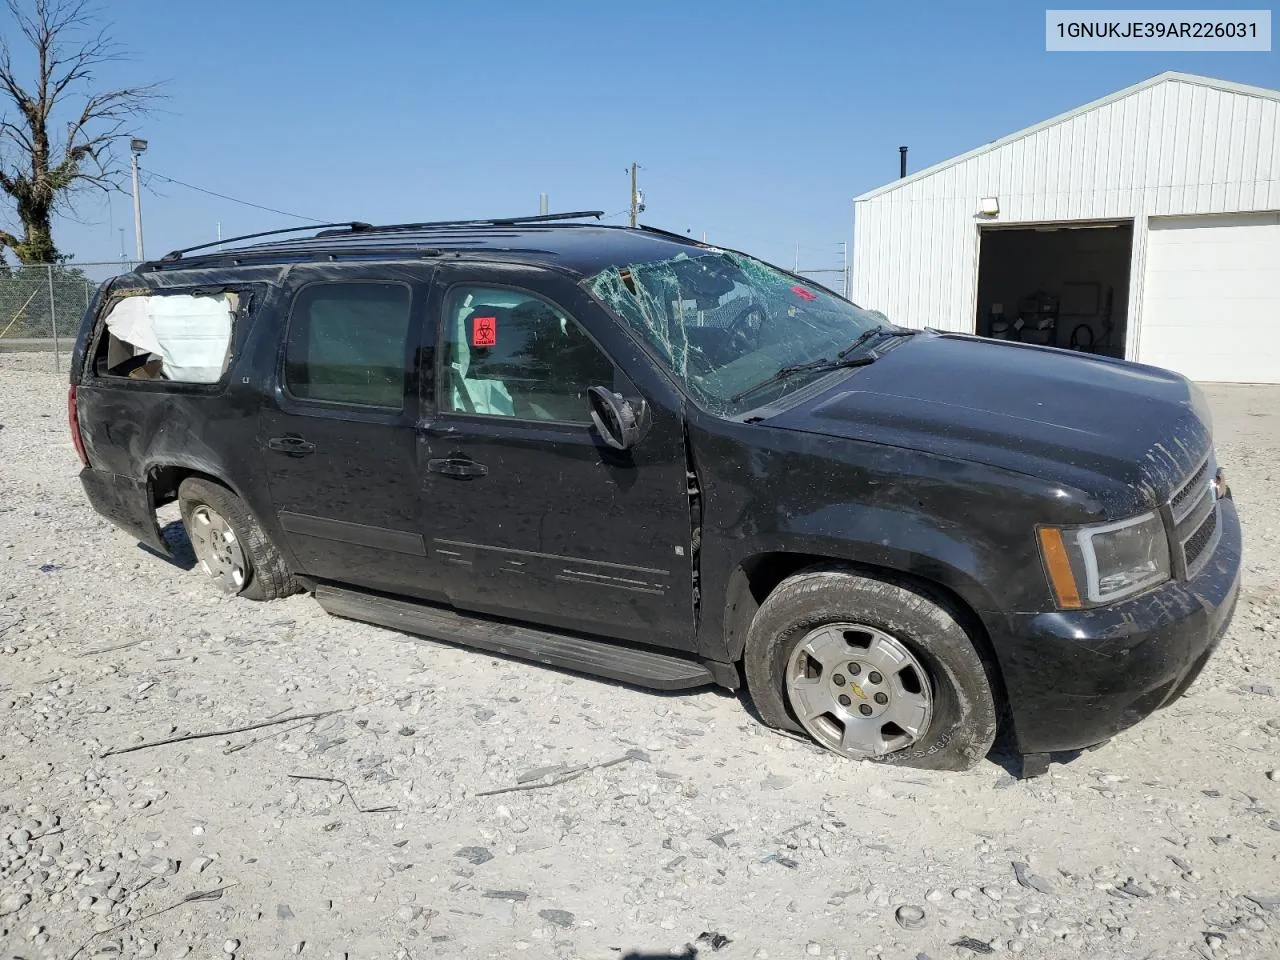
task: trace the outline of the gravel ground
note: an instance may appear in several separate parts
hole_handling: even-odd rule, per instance
[[[1280,388],[1212,388],[1219,448],[1246,524],[1246,590],[1225,645],[1187,697],[1110,744],[1023,783],[991,759],[966,774],[927,773],[845,761],[759,727],[739,699],[713,692],[666,697],[441,645],[327,616],[304,595],[266,605],[215,596],[196,571],[157,559],[93,513],[82,496],[65,420],[65,385],[46,353],[0,358],[0,956],[97,957],[695,957],[965,958],[1012,953],[1031,958],[1280,957],[1280,506]],[[329,716],[118,753],[142,743],[326,710]]]

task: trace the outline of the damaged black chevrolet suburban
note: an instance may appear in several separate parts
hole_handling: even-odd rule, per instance
[[[1242,541],[1235,507],[1214,456],[1207,403],[1194,384],[1160,369],[1039,347],[898,327],[799,277],[750,257],[661,231],[597,226],[577,216],[389,226],[338,224],[307,237],[179,251],[104,284],[87,313],[75,349],[68,409],[85,491],[94,508],[155,551],[169,552],[154,511],[176,499],[200,569],[228,592],[269,600],[306,588],[332,614],[658,689],[746,685],[761,717],[850,757],[947,770],[968,767],[987,754],[1003,721],[1033,772],[1050,752],[1094,746],[1180,696],[1201,670],[1230,621],[1238,589]]]

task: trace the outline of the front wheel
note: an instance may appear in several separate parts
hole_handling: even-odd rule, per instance
[[[783,581],[764,602],[750,627],[744,656],[748,687],[760,715],[771,726],[807,733],[827,749],[848,757],[929,769],[962,770],[973,766],[991,750],[997,727],[995,703],[986,665],[964,628],[943,605],[902,583],[870,578],[843,566],[825,565],[807,569]]]
[[[216,586],[224,592],[256,600],[277,599],[299,591],[300,587],[278,550],[269,540],[243,501],[227,488],[202,478],[192,477],[183,481],[179,488],[178,497],[182,518],[200,569],[211,577]]]

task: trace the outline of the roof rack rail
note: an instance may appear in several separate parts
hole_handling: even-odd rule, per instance
[[[227,238],[172,251],[161,257],[161,262],[169,262],[180,260],[185,254],[221,245],[269,236],[300,232],[310,230],[320,230],[338,228],[344,228],[348,231],[353,232],[370,226],[359,221],[352,221],[288,228],[283,228]]]
[[[691,236],[678,233],[661,228],[645,224],[637,224],[638,229],[672,239],[681,241],[687,244],[702,247],[706,247],[710,245]]]
[[[423,222],[381,225],[375,225],[359,221],[340,222],[270,230],[232,237],[171,251],[161,258],[160,262],[172,262],[180,260],[186,254],[234,243],[266,237],[316,230],[315,239],[355,233],[404,232],[442,228],[477,226],[511,226],[528,224],[549,223],[588,218],[601,219],[604,215],[603,210],[592,210],[518,217]]]
[[[601,219],[604,214],[602,210],[593,210],[515,217],[441,221],[415,222],[372,226],[362,225],[359,232],[404,232],[442,228],[481,226],[512,226],[545,223],[554,223],[564,221],[589,218]],[[334,235],[328,231],[316,235],[321,236]]]
[[[604,216],[604,210],[592,210],[590,211],[579,211],[559,213],[551,213],[525,217],[503,218],[496,219],[490,222],[501,225],[512,224],[521,224],[559,221],[576,219],[591,218],[598,220]]]

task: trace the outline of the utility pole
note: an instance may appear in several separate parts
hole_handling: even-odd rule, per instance
[[[630,227],[634,229],[637,225],[638,209],[638,189],[637,178],[638,164],[634,162],[630,165]]]
[[[824,267],[800,268],[799,248],[797,244],[797,254],[794,268],[792,272],[808,279],[813,279],[819,275],[837,275],[840,279],[839,283],[829,283],[823,282],[822,285],[833,292],[841,293],[847,300],[851,295],[851,274],[848,258],[848,243],[843,241],[838,243],[841,249],[841,267]]]
[[[148,142],[134,137],[130,142],[133,203],[137,257],[140,262],[145,260],[141,208],[138,157],[147,150]]]

